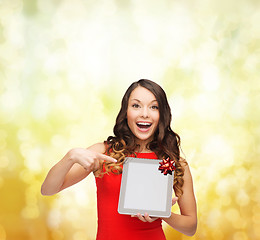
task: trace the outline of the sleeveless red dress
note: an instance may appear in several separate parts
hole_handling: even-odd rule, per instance
[[[116,175],[111,173],[110,175],[106,174],[101,178],[96,178],[97,194],[98,225],[97,236],[96,240],[143,240],[147,239],[152,240],[166,240],[161,224],[162,220],[158,219],[152,223],[140,221],[138,218],[127,215],[123,215],[118,213],[118,205],[122,174]],[[137,158],[143,158],[158,159],[155,153],[137,153]]]

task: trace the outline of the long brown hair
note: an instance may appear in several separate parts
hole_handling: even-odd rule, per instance
[[[141,79],[133,83],[132,83],[125,93],[122,99],[121,106],[113,131],[114,131],[114,136],[109,136],[105,142],[106,146],[106,154],[118,160],[118,163],[103,163],[100,169],[100,178],[106,173],[111,172],[115,174],[122,174],[122,165],[126,156],[135,155],[135,151],[138,147],[135,137],[128,126],[126,116],[127,118],[127,113],[128,103],[130,95],[135,88],[139,86],[146,88],[153,93],[158,103],[159,111],[159,124],[154,134],[154,138],[151,142],[147,144],[147,148],[156,153],[159,159],[166,158],[174,159],[176,168],[174,178],[174,188],[177,196],[181,196],[183,192],[182,190],[184,170],[180,162],[181,161],[180,154],[180,136],[172,130],[170,126],[172,116],[170,107],[168,103],[166,95],[163,89],[153,81],[145,79]],[[105,171],[102,170],[104,166]]]

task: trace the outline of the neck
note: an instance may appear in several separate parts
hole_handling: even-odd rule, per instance
[[[137,143],[138,145],[137,149],[136,147],[136,152],[143,153],[148,153],[152,152],[149,148],[145,147],[147,146],[147,143],[143,144],[145,143],[139,144],[141,143]]]

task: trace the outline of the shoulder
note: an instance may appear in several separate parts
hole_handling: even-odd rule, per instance
[[[106,146],[104,142],[102,142],[94,144],[87,148],[87,149],[100,153],[105,153],[106,149]]]
[[[179,161],[178,161],[182,168],[184,169],[189,167],[188,164],[188,162],[186,161],[187,160],[182,157],[180,157]]]
[[[184,177],[191,176],[190,168],[188,162],[183,158],[181,156],[179,162],[183,170],[184,176]]]
[[[192,175],[189,164],[188,163],[186,160],[187,159],[181,158],[180,157],[180,161],[179,161],[181,165],[181,166],[183,169],[183,173],[184,185],[191,184],[191,186],[193,181],[192,179]]]

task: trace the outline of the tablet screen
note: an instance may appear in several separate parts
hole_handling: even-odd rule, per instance
[[[126,160],[123,169],[122,177],[118,210],[122,214],[135,214],[139,213],[143,214],[146,212],[151,216],[155,216],[166,217],[170,215],[171,208],[171,204],[173,188],[173,175],[165,175],[161,173],[158,169],[160,160],[156,159],[127,158],[126,158]]]

